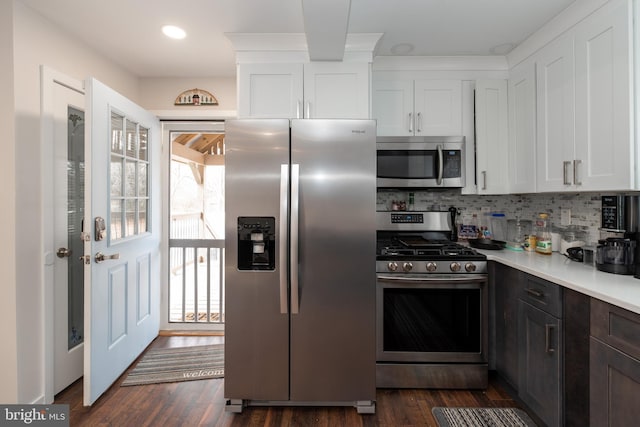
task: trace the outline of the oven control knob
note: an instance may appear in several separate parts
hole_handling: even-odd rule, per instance
[[[436,271],[437,267],[437,264],[433,262],[428,262],[426,265],[426,270],[430,272],[432,272]]]
[[[405,262],[403,265],[403,269],[406,273],[407,272],[411,271],[413,267],[412,263],[408,262]]]
[[[460,263],[456,262],[452,262],[450,265],[450,270],[454,272],[457,272],[461,270],[461,266]]]
[[[476,265],[470,262],[465,265],[465,270],[468,272],[475,272],[476,270]]]
[[[389,271],[396,271],[398,267],[398,264],[395,262],[389,262],[387,267]]]

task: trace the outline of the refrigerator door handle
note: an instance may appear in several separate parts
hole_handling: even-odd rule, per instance
[[[292,164],[291,175],[291,201],[290,246],[290,264],[291,302],[291,313],[296,315],[299,311],[299,298],[298,277],[299,231],[298,227],[299,221],[299,164]]]
[[[279,245],[279,272],[280,310],[281,314],[288,314],[287,286],[287,238],[288,196],[289,164],[281,164],[280,192]]]

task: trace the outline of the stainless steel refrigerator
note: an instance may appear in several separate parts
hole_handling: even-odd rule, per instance
[[[326,120],[248,119],[227,121],[225,127],[225,201],[226,209],[225,290],[225,378],[224,390],[228,411],[239,412],[247,405],[354,405],[360,413],[375,412],[375,138],[376,128],[373,120]]]

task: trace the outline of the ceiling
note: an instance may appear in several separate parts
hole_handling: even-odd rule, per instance
[[[24,0],[19,0],[84,42],[93,49],[139,77],[219,77],[235,75],[235,52],[225,33],[305,33],[302,0]],[[493,55],[506,53],[576,0],[351,0],[347,31],[351,33],[384,33],[374,53],[378,56],[401,55]],[[162,35],[160,28],[166,24],[179,25],[187,31],[187,37],[182,40],[171,40]],[[343,0],[317,0],[329,3]]]
[[[179,133],[172,141],[174,143],[180,144],[187,148],[197,151],[203,154],[222,154],[222,142],[224,139],[224,133],[186,133]]]

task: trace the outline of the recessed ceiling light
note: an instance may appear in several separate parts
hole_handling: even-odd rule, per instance
[[[182,29],[176,26],[170,25],[166,25],[162,27],[162,29],[163,33],[168,37],[175,39],[182,39],[186,37],[186,32]]]
[[[414,50],[414,46],[410,43],[400,43],[395,45],[390,48],[391,53],[392,53],[396,55],[406,55],[410,53]]]
[[[493,54],[498,55],[505,55],[515,48],[515,44],[511,43],[504,43],[490,48],[490,52]]]

